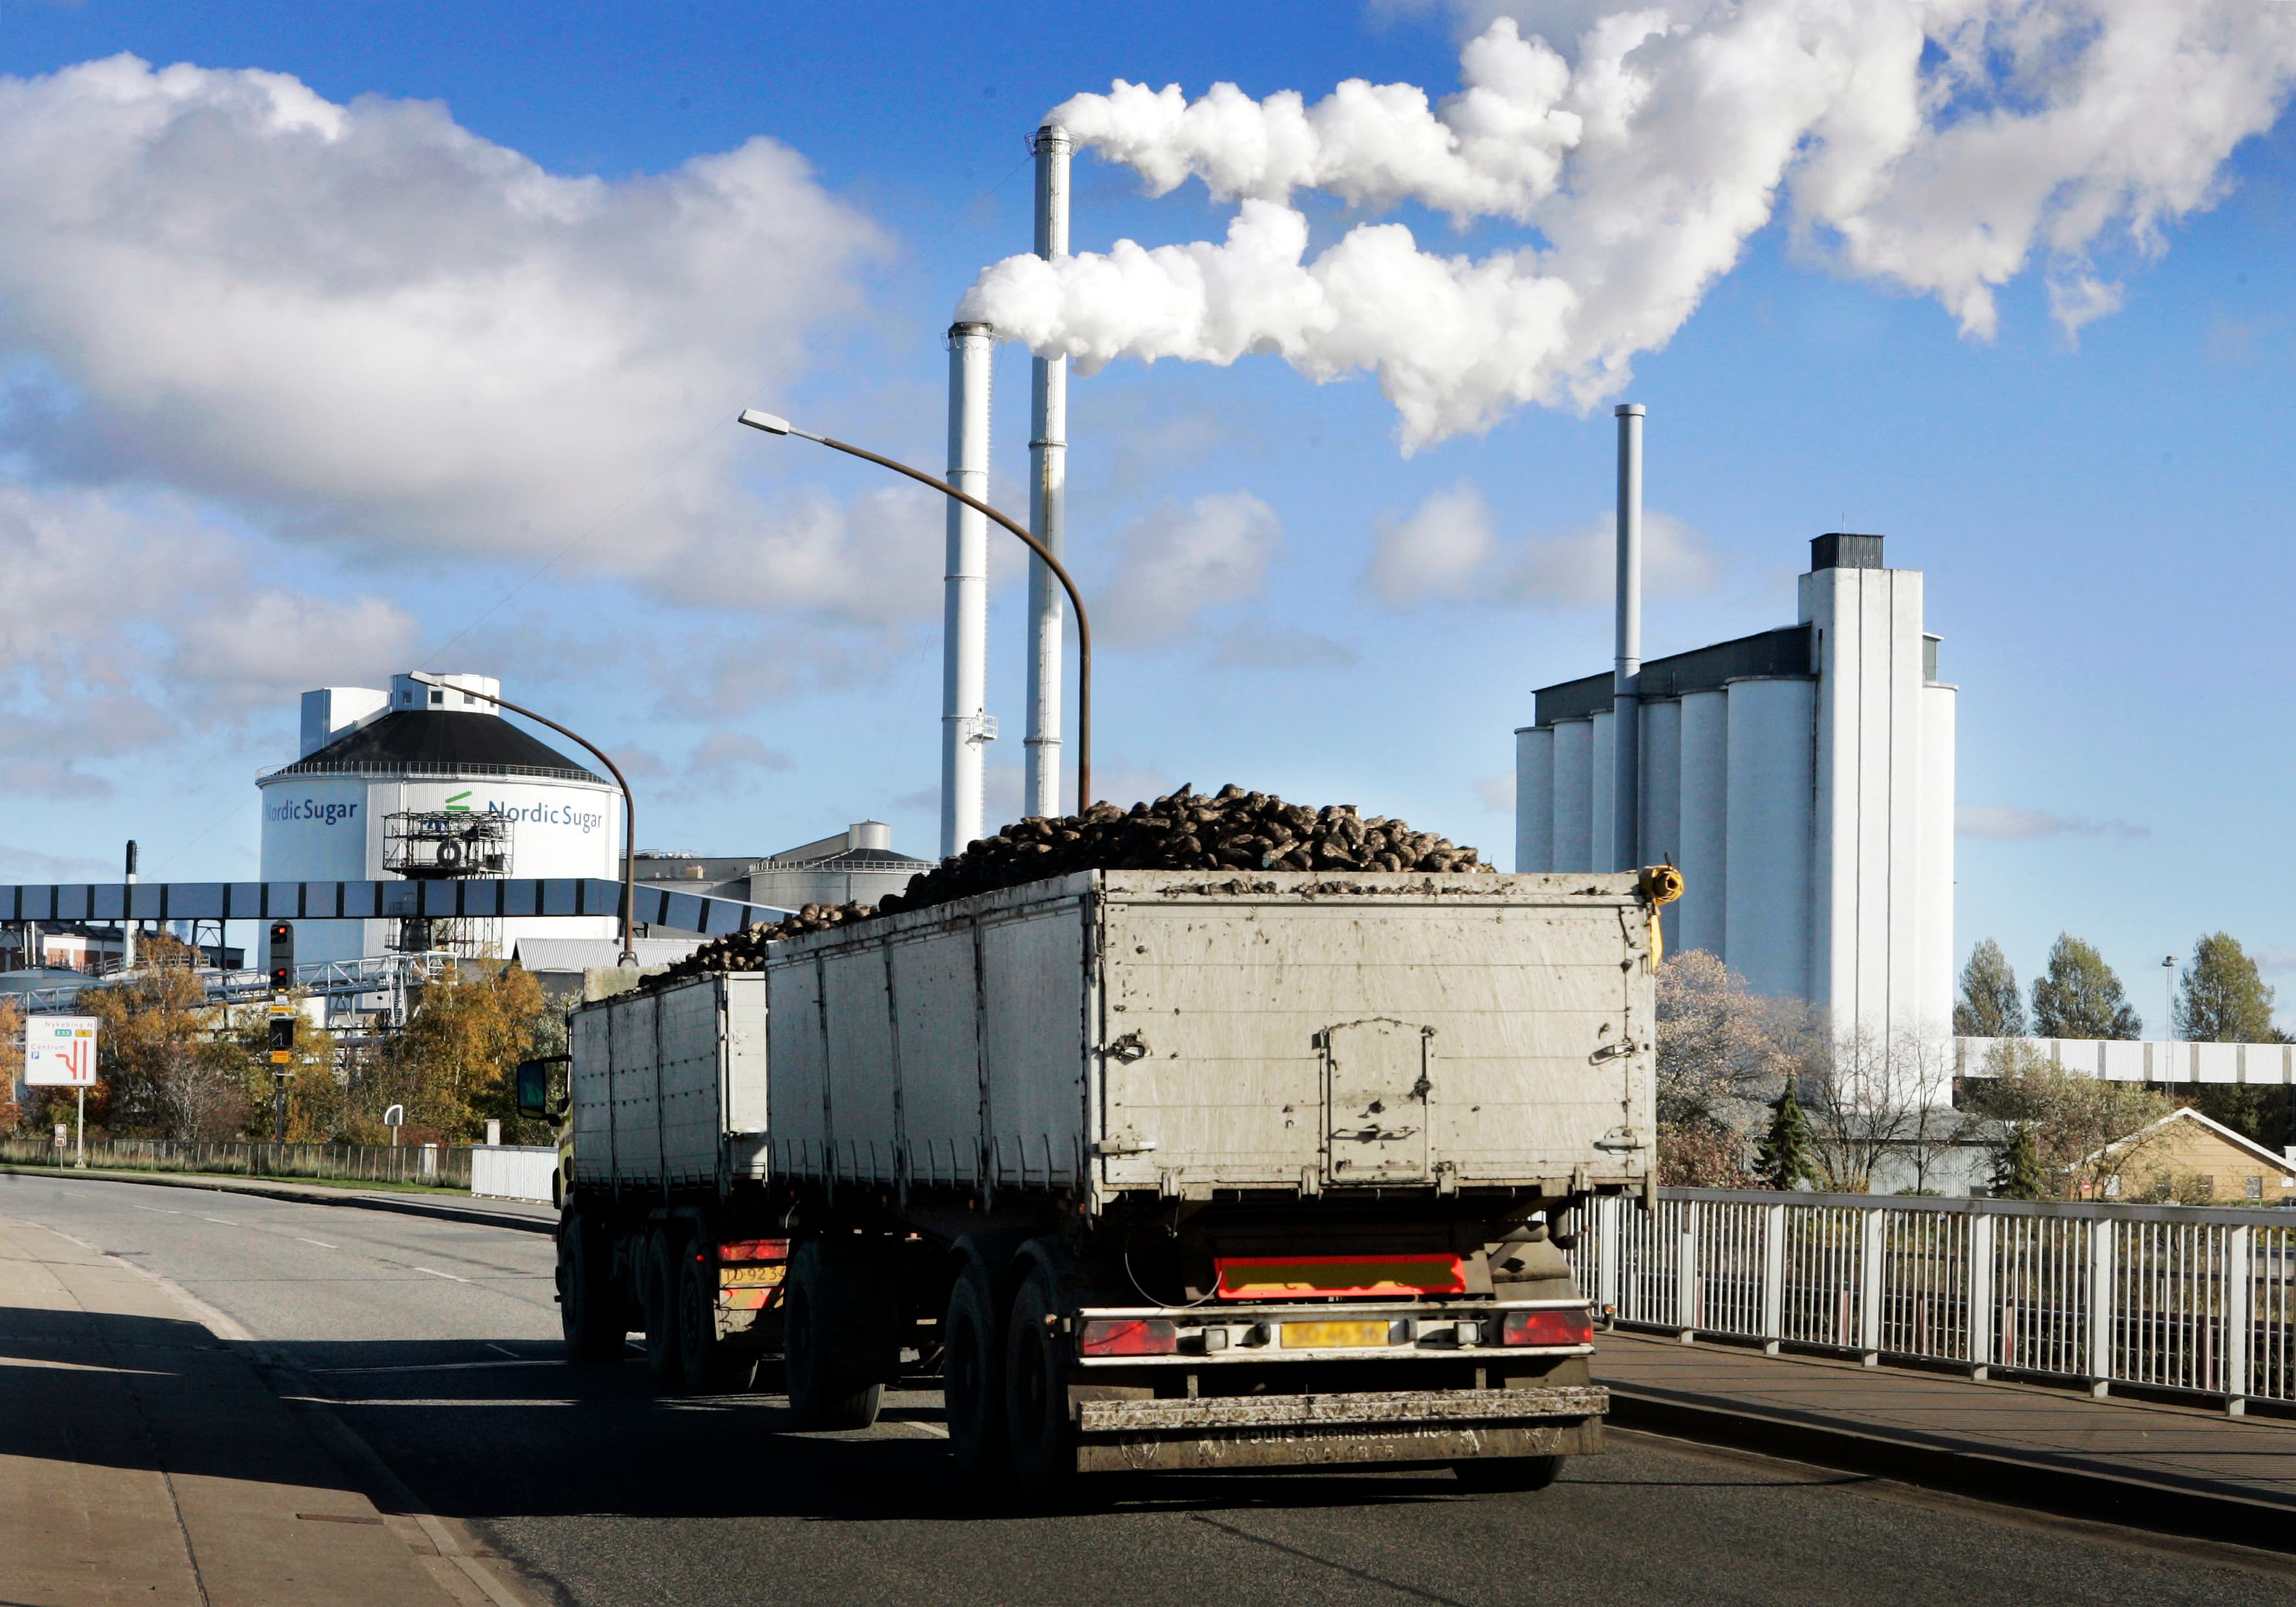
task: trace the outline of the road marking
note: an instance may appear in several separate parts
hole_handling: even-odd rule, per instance
[[[514,1359],[523,1359],[519,1353],[504,1346],[488,1341],[488,1348],[495,1350],[505,1357]]]
[[[411,1268],[419,1273],[463,1283],[470,1283],[472,1280],[423,1267],[415,1266]]]
[[[332,1250],[339,1247],[326,1242],[295,1235],[297,1242]]]
[[[152,1214],[183,1215],[182,1211],[131,1204],[129,1208]]]
[[[308,1369],[312,1375],[390,1374],[489,1369],[498,1369],[508,1366],[529,1367],[562,1366],[566,1364],[559,1358],[514,1358],[507,1360],[484,1360],[463,1362]]]
[[[949,1436],[947,1428],[937,1424],[918,1421],[903,1419],[890,1421],[888,1426],[906,1430],[930,1437],[947,1439]]]
[[[200,1219],[220,1225],[237,1226],[242,1226],[234,1220],[202,1216]]]

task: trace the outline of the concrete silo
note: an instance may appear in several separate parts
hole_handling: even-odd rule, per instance
[[[402,817],[394,855],[392,817],[488,815],[507,825],[508,860],[489,873],[531,877],[619,877],[621,800],[614,785],[504,718],[484,694],[498,692],[498,681],[476,675],[444,675],[434,686],[400,674],[388,690],[331,686],[302,695],[300,757],[257,778],[262,800],[261,876],[266,881],[389,880],[392,858],[404,857],[407,826]],[[396,921],[309,921],[299,923],[297,957],[306,963],[387,953],[399,938]],[[611,916],[495,922],[492,931],[457,934],[463,946],[488,947],[505,956],[521,936],[611,938],[618,930]]]

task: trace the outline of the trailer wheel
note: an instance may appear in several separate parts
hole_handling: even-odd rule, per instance
[[[865,1325],[865,1313],[853,1309],[865,1291],[853,1286],[871,1275],[870,1267],[829,1267],[818,1239],[803,1244],[791,1262],[784,1298],[784,1374],[791,1408],[799,1430],[849,1430],[870,1428],[877,1419],[883,1386],[881,1381],[856,1386],[847,1365],[855,1350],[856,1330]]]
[[[968,1260],[952,1286],[943,1324],[943,1389],[946,1421],[952,1451],[961,1476],[972,1479],[1000,1479],[1008,1469],[1003,1389],[1004,1336],[990,1283],[977,1261]]]
[[[1023,1493],[1038,1500],[1064,1498],[1072,1494],[1078,1476],[1076,1431],[1069,1414],[1068,1386],[1070,1369],[1067,1349],[1052,1330],[1062,1303],[1052,1276],[1040,1267],[1032,1270],[1015,1296],[1005,1341],[1004,1398],[1007,1434],[1015,1482]]]
[[[676,1389],[682,1381],[681,1357],[677,1333],[676,1265],[670,1234],[657,1227],[647,1237],[641,1272],[647,1367],[655,1383],[666,1389]]]
[[[627,1327],[627,1316],[613,1283],[611,1246],[578,1209],[563,1216],[557,1238],[556,1283],[560,1301],[562,1336],[572,1360],[613,1362],[621,1360]]]
[[[1521,1457],[1490,1457],[1459,1462],[1453,1464],[1455,1478],[1466,1488],[1487,1492],[1534,1491],[1546,1488],[1555,1481],[1566,1458],[1561,1455]]]

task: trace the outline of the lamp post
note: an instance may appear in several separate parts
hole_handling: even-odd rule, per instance
[[[635,877],[635,800],[626,778],[609,755],[571,730],[532,710],[491,693],[464,687],[454,688],[484,699],[503,709],[537,722],[580,745],[604,764],[621,790],[625,803],[625,845],[620,906],[621,950],[618,963],[623,967],[636,967],[638,961],[634,948]],[[447,683],[419,672],[411,672],[409,678],[427,686],[444,686]]]
[[[1079,813],[1091,803],[1091,636],[1087,613],[1076,585],[1058,557],[1020,525],[986,503],[961,491],[949,483],[908,465],[857,447],[800,429],[778,416],[753,409],[740,414],[737,422],[769,434],[801,438],[886,468],[934,489],[983,514],[1024,543],[1058,579],[1075,611],[1078,623],[1078,660],[1077,808]]]
[[[2176,1033],[2174,1020],[2174,982],[2177,957],[2172,955],[2163,957],[2165,1004],[2167,1013],[2164,1018],[2163,1040],[2174,1040]]]

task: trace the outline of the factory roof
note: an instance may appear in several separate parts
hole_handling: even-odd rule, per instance
[[[1640,672],[1640,695],[1644,703],[1679,696],[1688,693],[1719,689],[1734,679],[1777,676],[1807,677],[1812,674],[1810,626],[1799,624],[1644,662]],[[1552,726],[1557,720],[1586,717],[1611,709],[1614,676],[1608,672],[1536,690],[1535,724]]]
[[[295,762],[268,773],[266,777],[324,775],[511,775],[603,783],[603,779],[506,720],[492,714],[438,709],[400,709],[383,715]]]

